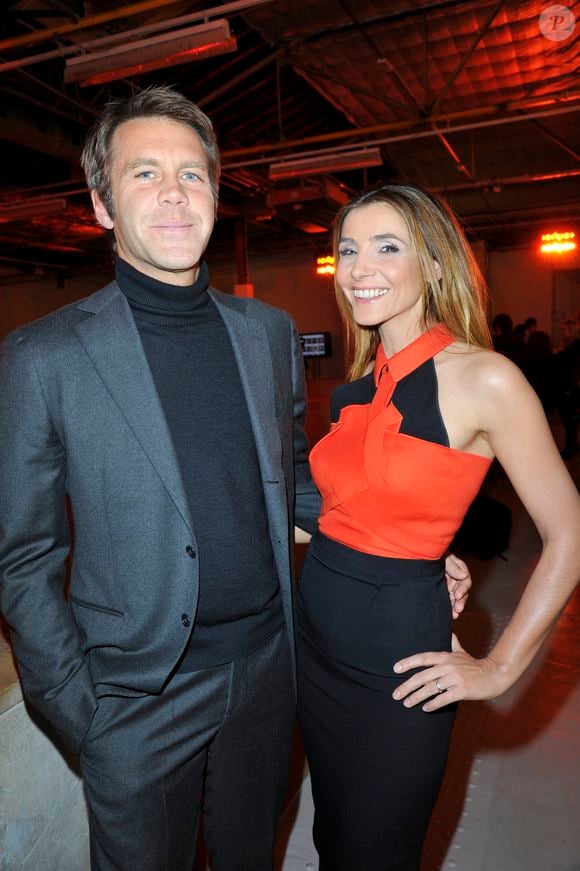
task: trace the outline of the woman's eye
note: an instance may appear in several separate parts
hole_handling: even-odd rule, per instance
[[[381,253],[397,253],[399,250],[398,246],[392,243],[389,243],[385,245],[380,248]]]
[[[339,249],[339,256],[342,257],[349,256],[355,253],[353,249],[351,248],[342,248],[344,249]]]

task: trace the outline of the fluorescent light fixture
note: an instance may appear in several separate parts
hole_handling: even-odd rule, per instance
[[[99,84],[142,73],[233,51],[237,48],[236,39],[231,36],[228,20],[218,19],[212,22],[167,33],[146,39],[117,46],[104,51],[93,52],[67,59],[64,75],[64,83],[77,82],[82,86]]]
[[[269,168],[269,179],[275,181],[300,177],[382,165],[383,161],[378,147],[360,149],[297,159],[290,159],[271,164]]]

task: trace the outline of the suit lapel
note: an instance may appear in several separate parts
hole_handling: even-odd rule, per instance
[[[263,325],[229,303],[228,298],[217,294],[211,288],[209,293],[216,305],[228,331],[238,366],[256,444],[262,475],[264,481],[279,480],[281,473],[281,457],[282,453],[280,436],[276,420],[274,392],[274,372],[269,342]]]
[[[103,382],[156,471],[188,527],[193,528],[176,457],[167,424],[133,317],[125,297],[114,284],[80,303],[80,309],[93,312],[93,316],[79,323],[76,328],[80,341]]]

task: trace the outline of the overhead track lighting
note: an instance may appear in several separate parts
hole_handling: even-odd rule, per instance
[[[164,68],[237,50],[237,42],[230,32],[229,23],[225,18],[192,27],[173,31],[138,41],[113,47],[103,51],[92,52],[66,60],[64,79],[65,83],[78,82],[82,86],[95,85],[158,69]]]
[[[269,168],[269,179],[275,181],[300,177],[378,166],[383,163],[379,147],[375,147],[341,152],[298,159],[290,159],[271,164]]]

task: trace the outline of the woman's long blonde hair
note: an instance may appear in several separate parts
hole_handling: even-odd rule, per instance
[[[390,183],[362,194],[346,205],[336,216],[333,233],[333,247],[336,264],[339,259],[339,244],[345,219],[353,210],[370,204],[383,203],[394,208],[406,224],[413,252],[417,258],[422,283],[423,325],[426,330],[437,323],[443,323],[457,340],[480,347],[487,347],[491,345],[486,315],[487,301],[487,288],[472,251],[455,216],[444,202],[431,193],[411,183]],[[357,325],[353,317],[352,309],[335,277],[335,289],[338,305],[353,347],[353,357],[348,374],[350,381],[362,376],[375,356],[380,339],[378,326],[369,328]],[[436,278],[436,262],[441,269],[441,279]]]

